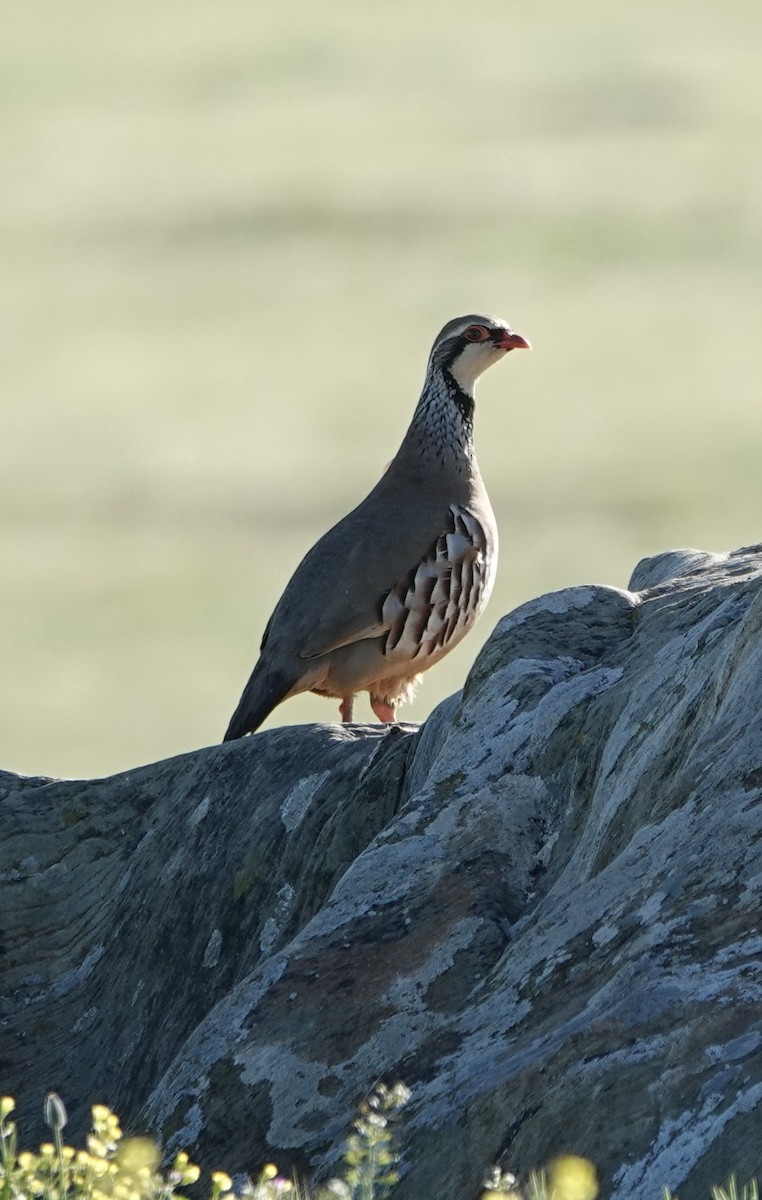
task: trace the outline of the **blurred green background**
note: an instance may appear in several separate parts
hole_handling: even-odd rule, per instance
[[[317,536],[363,496],[397,448],[417,397],[431,340],[445,319],[471,309],[498,312],[534,342],[534,355],[514,355],[483,378],[478,395],[477,447],[502,534],[497,590],[478,631],[428,676],[404,717],[419,720],[462,682],[481,644],[504,612],[542,591],[592,581],[624,587],[638,558],[677,545],[723,550],[760,540],[762,308],[762,27],[758,0],[666,0],[616,6],[604,0],[458,3],[417,0],[290,2],[134,0],[128,5],[9,0],[0,50],[1,252],[0,551],[2,555],[0,766],[31,773],[103,774],[219,740],[253,663],[264,624],[293,567]],[[335,703],[305,696],[277,710],[269,724],[335,719]]]

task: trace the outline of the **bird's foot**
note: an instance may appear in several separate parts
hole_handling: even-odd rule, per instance
[[[353,709],[355,697],[354,693],[344,697],[343,698],[339,708],[341,719],[343,723],[350,723],[353,718]]]
[[[381,723],[396,723],[396,707],[378,698],[371,697],[371,706],[374,713]]]

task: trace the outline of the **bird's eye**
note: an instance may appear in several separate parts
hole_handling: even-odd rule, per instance
[[[487,339],[488,335],[488,332],[483,326],[473,325],[466,329],[463,335],[467,341],[474,343],[481,342]]]

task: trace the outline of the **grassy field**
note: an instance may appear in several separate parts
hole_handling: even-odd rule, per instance
[[[2,565],[0,767],[34,773],[94,776],[218,741],[251,667],[265,621],[290,572],[314,539],[363,495],[395,450],[415,403],[431,338],[446,318],[473,309],[498,312],[534,342],[534,355],[515,355],[483,379],[479,395],[476,444],[501,528],[502,554],[496,593],[478,632],[427,677],[406,717],[421,719],[461,682],[501,613],[545,590],[592,581],[624,587],[638,558],[676,545],[723,549],[762,540],[762,411],[758,382],[762,365],[762,31],[757,0],[646,0],[638,6],[487,1],[473,8],[452,2],[327,0],[320,4],[133,0],[130,5],[9,0],[0,52],[1,405],[0,410],[0,550]],[[305,696],[278,710],[270,723],[334,719],[334,703]]]

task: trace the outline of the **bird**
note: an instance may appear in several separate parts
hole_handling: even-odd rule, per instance
[[[500,318],[472,313],[447,321],[433,343],[420,397],[399,450],[366,498],[318,540],[296,568],[265,629],[258,659],[222,740],[230,741],[255,731],[280,702],[305,691],[338,699],[342,722],[352,722],[354,697],[367,690],[374,715],[384,724],[396,721],[396,707],[410,699],[423,672],[444,657],[470,631],[489,599],[496,573],[498,538],[495,520],[476,459],[473,437],[475,383],[481,374],[515,348],[531,349],[531,344]]]

